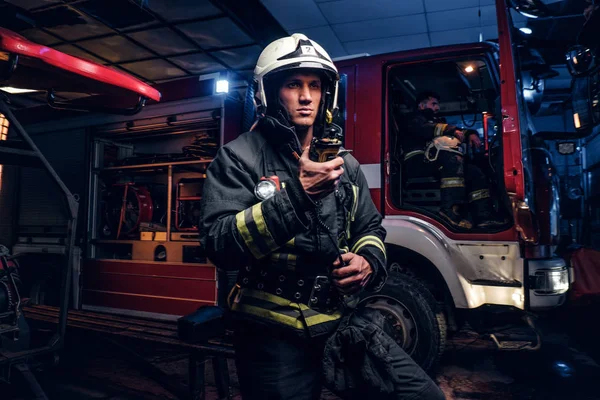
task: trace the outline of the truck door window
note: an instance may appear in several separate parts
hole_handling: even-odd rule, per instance
[[[444,117],[447,123],[461,128],[476,130],[483,142],[487,140],[478,156],[480,161],[485,161],[485,167],[495,171],[502,159],[499,150],[499,141],[495,138],[499,127],[495,116],[499,114],[499,95],[496,81],[486,57],[482,56],[452,58],[431,62],[423,62],[397,65],[389,68],[387,81],[388,143],[390,158],[390,194],[392,202],[396,207],[409,209],[416,207],[422,210],[435,211],[439,206],[439,176],[424,176],[422,180],[408,179],[402,172],[402,166],[408,153],[406,143],[409,134],[408,123],[414,116],[417,109],[416,99],[420,92],[433,91],[439,95],[440,110],[436,117]],[[423,158],[422,154],[417,156]]]

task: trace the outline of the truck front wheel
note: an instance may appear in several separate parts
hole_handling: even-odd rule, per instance
[[[401,273],[392,273],[383,288],[377,293],[365,293],[360,304],[377,310],[383,314],[388,325],[385,330],[392,335],[396,341],[425,371],[430,372],[434,369],[445,348],[447,328],[445,316],[438,306],[432,294],[421,282],[414,278]]]

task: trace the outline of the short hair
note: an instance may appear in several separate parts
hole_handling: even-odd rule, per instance
[[[439,102],[440,98],[440,97],[438,93],[431,91],[423,91],[417,95],[416,100],[417,105],[421,104],[422,102],[427,101],[431,98],[436,98]]]

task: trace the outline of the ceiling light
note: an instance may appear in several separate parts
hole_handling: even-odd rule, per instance
[[[465,72],[470,73],[474,71],[474,69],[472,65],[468,65],[465,69]]]
[[[532,33],[532,29],[528,27],[522,27],[518,29],[523,33],[527,35],[531,35]]]
[[[228,93],[229,89],[229,82],[226,80],[221,79],[216,82],[216,93]]]
[[[228,72],[224,71],[219,73],[219,76],[216,81],[215,92],[218,93],[228,93],[229,91]]]
[[[0,87],[0,90],[12,94],[19,94],[28,93],[37,92],[37,90],[27,89],[23,89],[11,87]]]

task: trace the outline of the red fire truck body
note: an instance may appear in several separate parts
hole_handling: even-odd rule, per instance
[[[515,318],[513,322],[533,311],[546,310],[564,304],[571,279],[565,260],[553,255],[558,238],[558,191],[550,159],[533,140],[535,129],[520,84],[522,77],[511,35],[510,8],[501,0],[497,2],[499,43],[478,43],[422,49],[372,56],[363,56],[336,61],[342,78],[341,111],[345,117],[345,144],[360,162],[368,182],[373,200],[383,215],[391,274],[420,281],[433,296],[439,309],[432,308],[429,322],[418,319],[430,306],[403,304],[406,297],[399,288],[365,299],[383,310],[378,297],[394,297],[397,301],[387,310],[405,328],[412,327],[423,338],[431,339],[432,346],[442,346],[447,327],[455,329],[464,319],[492,333],[496,325]],[[410,108],[414,109],[414,95],[423,90],[448,92],[447,101],[460,96],[479,98],[471,108],[440,102],[447,119],[460,116],[464,125],[466,111],[482,124],[479,130],[486,145],[485,159],[496,177],[500,208],[504,207],[510,221],[501,229],[494,231],[478,229],[457,231],[436,218],[435,201],[424,206],[413,200],[402,170],[401,151],[398,144],[406,132],[398,122],[398,115],[410,116]],[[464,72],[465,64],[472,72],[474,64],[480,79],[488,84],[476,88],[476,80]],[[452,93],[454,75],[464,81],[455,87],[467,86],[469,93]],[[415,191],[425,196],[440,189],[432,176],[429,187]],[[427,353],[422,343],[405,343],[405,347],[414,346],[415,352]],[[398,280],[394,277],[387,287],[398,286]],[[494,120],[496,129],[486,126],[490,119]],[[423,356],[416,355],[420,362],[429,365]],[[500,347],[512,345],[498,340]],[[413,101],[397,101],[412,96]],[[532,349],[536,344],[521,345]],[[446,73],[446,65],[453,73]]]

